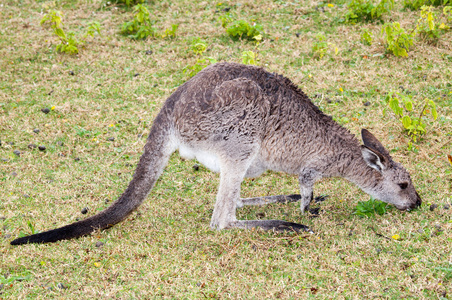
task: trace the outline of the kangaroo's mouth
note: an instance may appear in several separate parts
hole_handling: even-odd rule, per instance
[[[420,207],[422,205],[422,201],[421,198],[417,192],[416,193],[417,198],[416,203],[416,207]]]
[[[410,206],[400,205],[398,205],[394,204],[394,205],[397,209],[401,211],[405,211],[410,210]]]
[[[410,203],[406,205],[400,205],[394,204],[395,207],[400,210],[403,211],[407,210],[408,211],[413,210],[421,206],[422,205],[422,201],[420,197],[416,191],[416,199],[415,201]]]

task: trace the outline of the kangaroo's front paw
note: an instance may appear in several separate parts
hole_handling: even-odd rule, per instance
[[[237,199],[236,202],[236,207],[239,208],[240,208],[244,206],[244,204],[242,200],[243,199]]]
[[[303,190],[301,194],[302,196],[300,202],[300,209],[302,213],[308,211],[311,200],[312,202],[313,197],[313,193],[312,189],[308,190]]]
[[[304,213],[309,210],[310,202],[311,202],[311,198],[307,198],[309,199],[302,199],[300,202],[300,209],[302,213]]]

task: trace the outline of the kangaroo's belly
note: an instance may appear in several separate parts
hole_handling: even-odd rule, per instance
[[[188,159],[195,159],[197,160],[206,167],[212,171],[216,172],[220,172],[220,165],[219,160],[217,155],[211,152],[204,150],[194,148],[184,144],[180,144],[182,145],[179,145],[179,153],[183,158]]]
[[[186,159],[195,159],[198,161],[211,171],[219,173],[221,170],[221,165],[219,156],[215,152],[193,147],[182,143],[180,143],[178,148],[180,156]],[[246,177],[256,177],[260,175],[267,170],[265,164],[257,157],[249,162],[249,166],[247,170]]]

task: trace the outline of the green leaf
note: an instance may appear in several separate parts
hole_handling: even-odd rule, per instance
[[[242,63],[245,64],[256,65],[257,58],[257,54],[252,51],[246,51],[242,52]]]
[[[428,15],[427,19],[428,21],[428,25],[430,30],[434,30],[435,26],[434,21],[434,17],[432,12],[429,12]]]
[[[56,35],[60,37],[60,38],[65,40],[66,39],[66,35],[62,29],[58,27],[59,28],[55,28],[54,31]]]
[[[144,21],[144,15],[142,13],[138,13],[136,17],[136,18],[139,23],[143,23]]]
[[[377,214],[382,215],[386,213],[386,209],[387,203],[382,202],[378,202],[376,201],[374,205],[374,209]]]
[[[432,108],[432,115],[434,119],[435,120],[436,120],[438,116],[436,108]]]
[[[398,98],[395,98],[395,97],[390,100],[389,105],[392,110],[396,115],[401,116],[402,113],[400,108]]]
[[[27,221],[27,224],[32,234],[35,234],[36,232],[34,226],[31,222],[32,221]]]
[[[392,98],[393,92],[389,92],[386,97],[385,100],[388,104]]]
[[[258,43],[262,37],[263,33],[262,26],[258,25],[251,25],[247,22],[243,20],[238,20],[233,22],[232,22],[226,30],[227,34],[233,38],[237,39],[238,38],[246,38],[250,40],[254,40]]]
[[[422,123],[418,124],[418,125],[416,129],[420,131],[425,132],[425,127],[427,126],[423,123]]]
[[[405,101],[405,106],[408,111],[412,111],[413,109],[413,105],[412,101],[408,100]]]
[[[411,118],[409,116],[405,115],[402,119],[402,122],[403,126],[407,129],[409,128],[412,122]]]
[[[431,108],[433,118],[435,119],[433,120],[436,120],[438,116],[436,108],[436,105],[433,100],[428,100],[428,102]]]

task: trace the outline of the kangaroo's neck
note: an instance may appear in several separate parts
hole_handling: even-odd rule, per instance
[[[352,142],[347,144],[346,147],[341,147],[341,149],[336,149],[334,160],[336,163],[332,165],[331,169],[328,172],[330,176],[339,176],[355,184],[368,194],[381,179],[381,174],[377,171],[367,165],[362,156],[361,147],[356,139]]]

